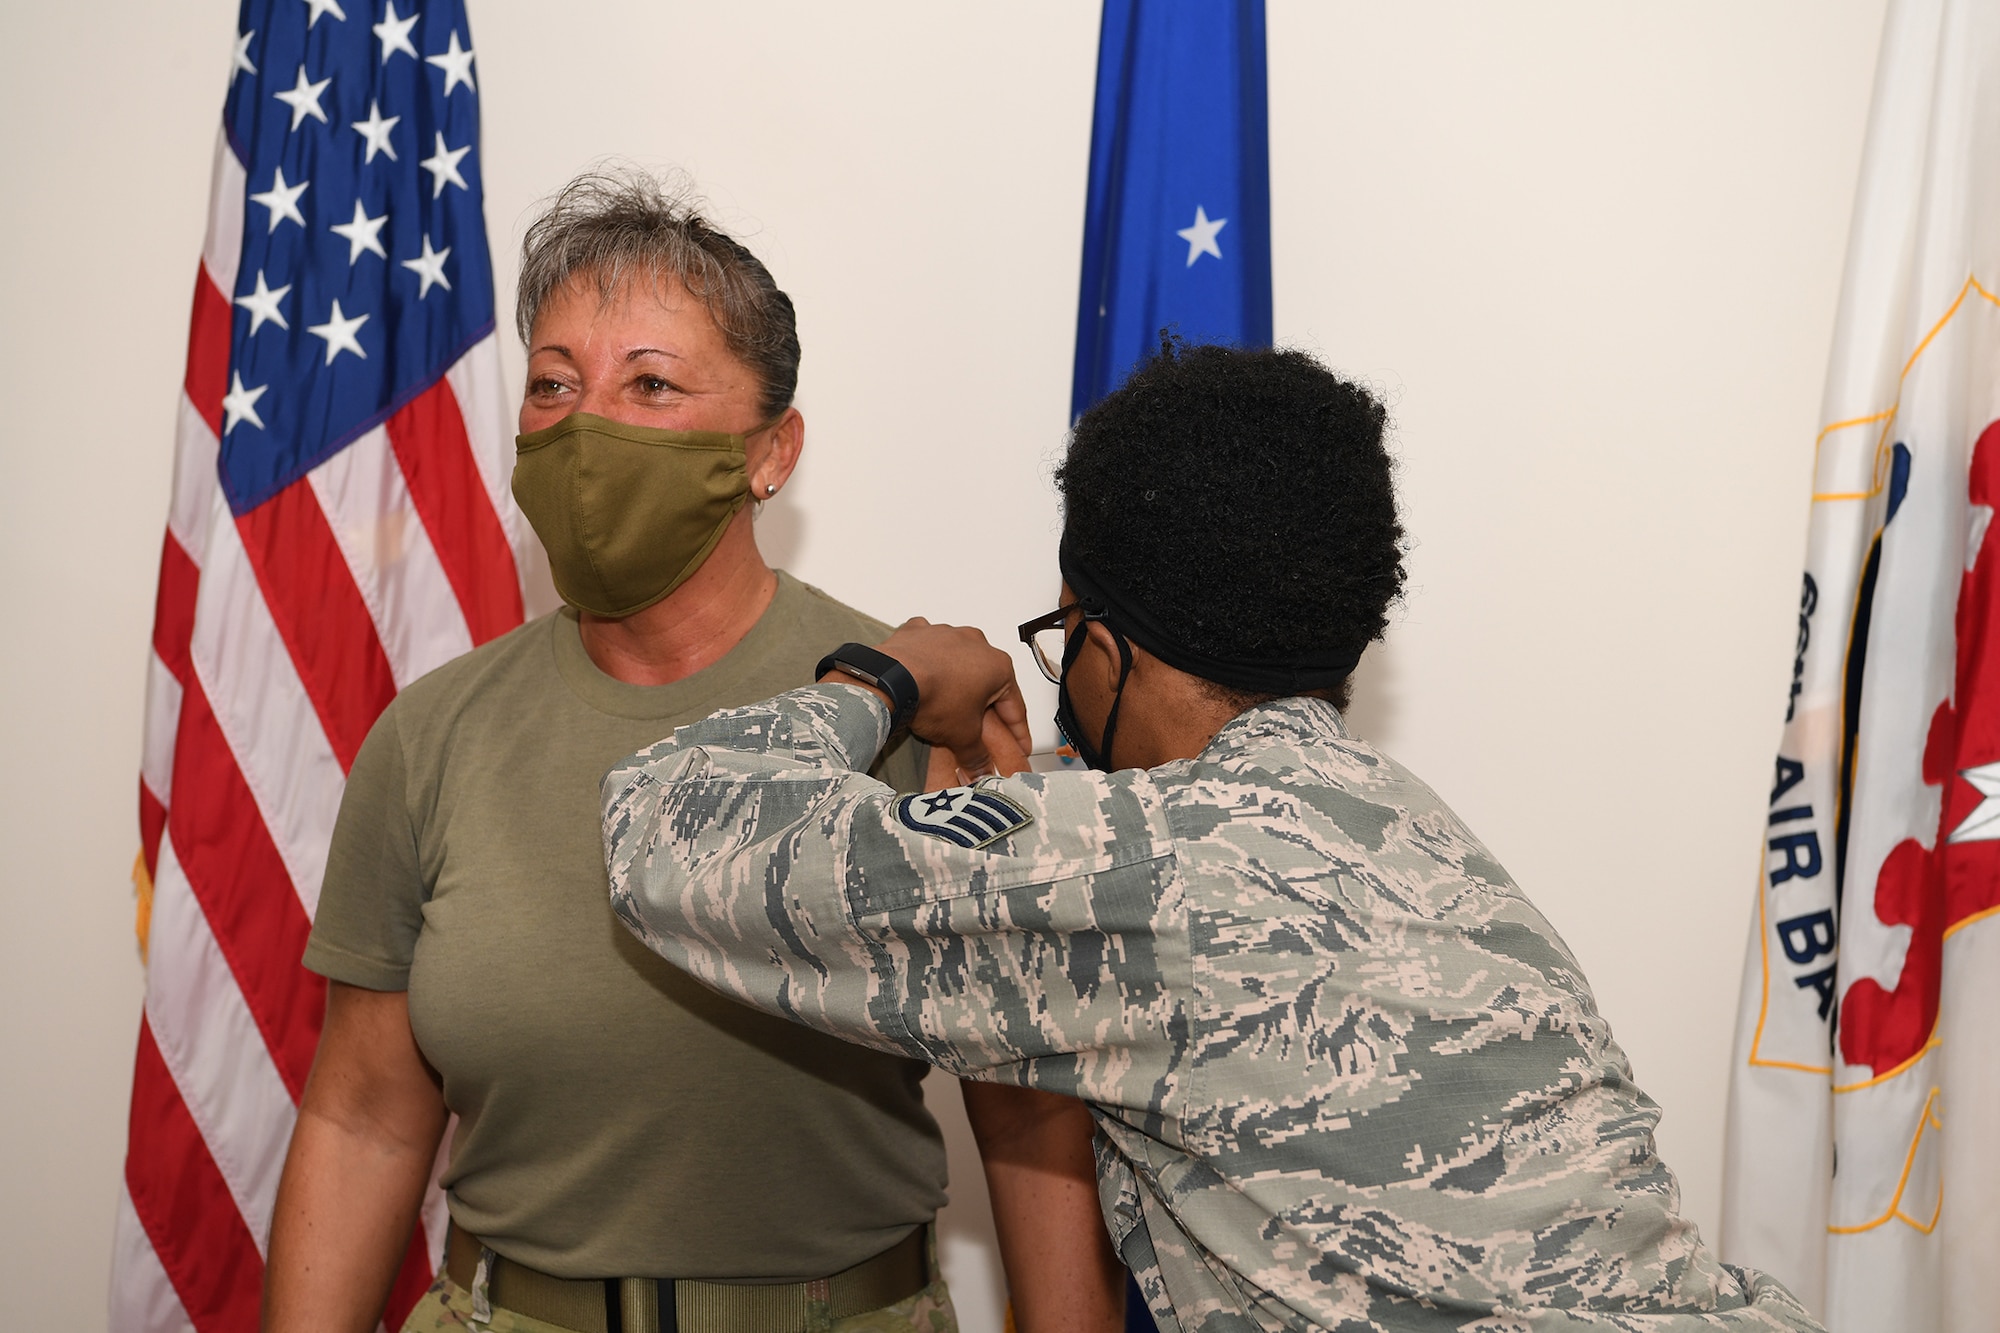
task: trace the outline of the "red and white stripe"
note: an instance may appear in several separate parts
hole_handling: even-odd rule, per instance
[[[525,528],[507,490],[511,454],[496,340],[488,335],[414,402],[254,511],[234,517],[221,492],[217,466],[246,186],[242,164],[218,135],[208,232],[195,289],[171,506],[161,559],[139,794],[143,855],[153,886],[146,1007],[139,1034],[125,1180],[116,1229],[110,1327],[120,1333],[235,1333],[257,1327],[264,1255],[279,1173],[321,1023],[325,984],[300,965],[346,773],[367,730],[399,687],[522,621]],[[387,1314],[393,1328],[428,1284],[444,1242],[443,1202],[434,1187]]]

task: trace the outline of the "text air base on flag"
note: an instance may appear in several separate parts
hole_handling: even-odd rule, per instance
[[[299,965],[347,767],[373,719],[402,684],[522,621],[521,526],[507,490],[508,440],[481,195],[477,71],[462,0],[247,0],[231,52],[206,241],[197,274],[150,662],[140,804],[148,979],[114,1252],[110,1326],[115,1330],[250,1330],[257,1326],[264,1254],[279,1171],[320,1026],[325,985]],[[392,1327],[427,1285],[443,1240],[442,1197],[433,1189],[390,1302]]]
[[[1732,1078],[1723,1243],[1726,1257],[1780,1276],[1838,1333],[1890,1328],[1917,1333],[1991,1326],[1990,1267],[2000,1245],[2000,1059],[2000,803],[2000,536],[1989,524],[2000,486],[2000,172],[2000,13],[1962,0],[1894,0],[1885,31],[1814,469],[1813,508],[1790,701],[1772,783]]]

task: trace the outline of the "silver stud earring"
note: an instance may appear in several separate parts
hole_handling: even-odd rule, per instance
[[[768,482],[765,486],[765,491],[767,498],[774,496],[777,488],[775,484]]]

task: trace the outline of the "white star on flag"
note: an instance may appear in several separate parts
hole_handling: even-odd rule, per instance
[[[366,121],[352,123],[351,128],[362,135],[366,142],[366,154],[364,164],[371,163],[378,151],[386,154],[392,161],[398,159],[389,138],[390,132],[400,120],[401,116],[381,117],[378,99],[371,99],[370,116]]]
[[[268,384],[246,389],[238,372],[232,371],[230,392],[222,399],[222,406],[226,414],[223,435],[227,435],[242,421],[247,420],[255,427],[263,430],[264,424],[255,409],[255,404],[268,389]]]
[[[406,53],[414,59],[419,55],[410,38],[410,32],[421,13],[415,11],[407,17],[398,17],[393,0],[389,0],[383,22],[372,25],[372,31],[382,43],[381,63],[386,64],[391,55],[399,51]]]
[[[1952,844],[1975,841],[2000,840],[2000,761],[1961,770],[1959,776],[1979,791],[1982,797],[1981,803],[1971,811],[1949,835],[1947,841]]]
[[[447,291],[451,290],[451,286],[443,271],[444,262],[452,252],[450,246],[441,251],[433,250],[430,239],[427,234],[422,241],[422,254],[417,258],[401,262],[401,266],[416,273],[421,279],[419,298],[424,299],[434,284],[442,286]]]
[[[264,272],[260,269],[256,277],[256,287],[254,291],[236,298],[234,303],[250,311],[252,319],[249,335],[255,335],[265,322],[273,322],[281,329],[290,329],[277,304],[293,289],[289,284],[272,290],[267,286]]]
[[[292,109],[291,130],[296,131],[306,116],[310,115],[323,123],[327,123],[327,117],[319,102],[320,97],[331,82],[330,78],[314,83],[308,81],[303,64],[300,64],[294,88],[273,94],[275,99],[286,103]]]
[[[344,317],[339,301],[334,299],[328,322],[309,327],[308,332],[323,339],[327,343],[325,364],[330,365],[341,351],[350,351],[365,360],[367,354],[355,337],[356,332],[370,317],[366,314]]]
[[[1222,260],[1222,254],[1216,242],[1216,235],[1229,222],[1226,218],[1211,220],[1207,217],[1202,206],[1198,205],[1194,222],[1190,227],[1178,230],[1175,234],[1188,243],[1189,249],[1186,264],[1190,268],[1202,254],[1207,254]]]
[[[471,71],[471,66],[474,56],[473,50],[461,47],[455,29],[450,35],[448,49],[444,54],[427,58],[427,62],[441,68],[445,73],[444,95],[448,96],[460,83],[477,92]]]
[[[346,239],[350,245],[350,267],[364,251],[371,251],[386,260],[386,252],[379,238],[379,234],[387,219],[387,214],[372,218],[368,217],[362,201],[357,198],[351,222],[330,225],[330,230]]]
[[[459,172],[457,164],[470,150],[470,145],[455,150],[447,148],[443,134],[437,131],[435,138],[436,148],[435,156],[420,161],[421,166],[432,173],[434,178],[434,198],[440,197],[447,181],[462,189],[468,189],[467,184]]]
[[[345,22],[346,16],[338,0],[305,0],[310,10],[308,25],[309,31],[323,14],[330,12],[335,18]]]
[[[287,186],[280,168],[274,168],[274,184],[269,191],[249,195],[251,201],[261,204],[269,210],[269,233],[275,233],[280,220],[289,219],[304,228],[305,221],[297,206],[297,201],[311,182],[302,180],[295,186]]]
[[[230,80],[231,86],[238,72],[247,72],[255,76],[257,72],[255,65],[248,58],[248,49],[255,35],[255,29],[243,33],[238,37],[233,50],[231,63]]]

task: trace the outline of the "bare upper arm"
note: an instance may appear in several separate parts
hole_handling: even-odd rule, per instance
[[[380,1142],[385,1148],[433,1149],[446,1117],[440,1077],[423,1057],[410,1026],[407,991],[372,991],[333,980],[329,985],[325,1023],[300,1111],[337,1124],[349,1132]]]

